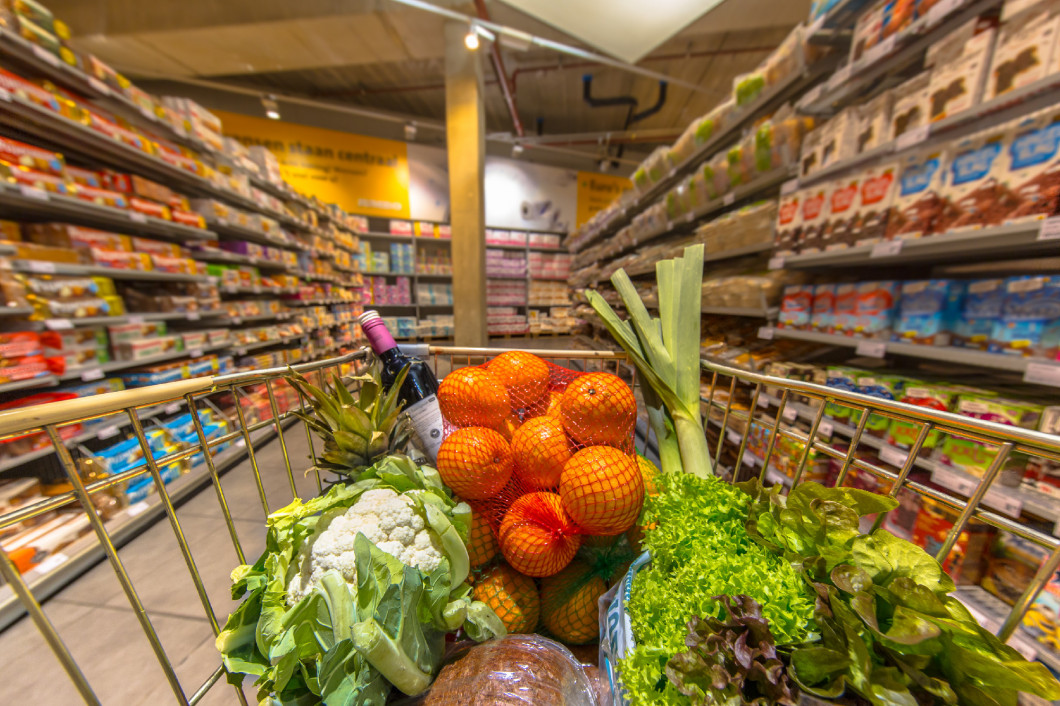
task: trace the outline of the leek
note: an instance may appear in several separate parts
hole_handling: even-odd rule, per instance
[[[667,473],[685,471],[701,476],[714,475],[700,414],[700,326],[704,245],[698,244],[685,249],[683,256],[657,263],[656,268],[661,318],[651,317],[625,271],[619,268],[610,278],[629,315],[629,321],[623,321],[598,292],[587,291],[588,300],[609,331],[630,357],[646,385],[642,387],[650,422],[658,440],[662,470]]]

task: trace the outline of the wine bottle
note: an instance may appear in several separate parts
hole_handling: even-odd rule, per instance
[[[385,388],[390,389],[406,365],[409,369],[399,393],[399,398],[405,402],[403,409],[408,415],[422,451],[427,454],[431,463],[435,462],[443,437],[443,422],[437,398],[438,382],[433,372],[425,362],[418,358],[402,353],[377,311],[368,310],[359,317],[359,322],[371,348],[382,363],[381,379]]]

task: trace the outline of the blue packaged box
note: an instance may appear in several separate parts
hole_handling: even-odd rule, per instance
[[[799,328],[809,326],[814,294],[814,285],[789,285],[784,288],[782,298],[778,323],[780,327]]]
[[[976,280],[967,283],[966,290],[961,313],[956,324],[953,339],[954,344],[961,347],[987,350],[995,325],[1000,321],[1005,295],[1005,280],[1000,278]]]
[[[857,284],[857,298],[856,311],[853,328],[854,333],[871,338],[889,337],[892,326],[899,289],[899,283],[895,281],[874,281]]]
[[[1026,356],[1053,357],[1060,337],[1060,275],[1047,276],[1021,276],[1008,278],[1005,283],[1005,294],[1000,321],[995,324],[989,346],[990,352]]]
[[[961,314],[966,287],[964,282],[944,279],[910,281],[902,283],[892,340],[930,345],[949,345]]]

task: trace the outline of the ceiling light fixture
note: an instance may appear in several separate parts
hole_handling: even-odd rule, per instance
[[[413,122],[405,124],[404,129],[405,141],[411,142],[415,140],[417,133],[417,125]]]
[[[478,33],[474,24],[473,23],[469,26],[469,30],[464,39],[464,43],[468,50],[474,51],[479,48],[479,40]]]
[[[516,143],[512,145],[511,156],[514,158],[518,158],[523,154],[524,148],[520,143]]]
[[[264,108],[266,116],[270,119],[279,120],[281,117],[278,103],[273,95],[270,94],[261,96],[261,101]]]

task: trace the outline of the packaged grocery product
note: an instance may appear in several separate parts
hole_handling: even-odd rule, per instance
[[[162,255],[154,254],[150,256],[152,267],[155,271],[176,274],[183,274],[194,275],[196,272],[196,262],[192,259],[181,257],[173,257]]]
[[[150,321],[152,322],[118,324],[106,327],[112,344],[123,343],[132,340],[157,336],[162,336],[166,334],[167,328],[165,321]]]
[[[881,0],[871,6],[859,16],[855,25],[851,45],[850,62],[858,61],[865,53],[880,41],[882,32],[884,13],[888,0]]]
[[[966,288],[964,282],[944,279],[907,281],[902,283],[892,339],[897,341],[931,345],[949,345],[952,334],[957,330]]]
[[[1010,605],[1017,601],[1032,581],[1040,566],[1048,559],[1048,551],[1036,544],[1008,532],[999,531],[991,548],[988,566],[981,580],[981,586]],[[1048,619],[1042,622],[1036,614],[1041,607],[1037,599],[1024,619],[1024,629],[1030,628],[1032,634],[1041,633],[1039,622],[1050,626],[1046,637],[1051,641],[1059,637],[1054,615],[1057,611],[1055,576],[1049,583],[1054,586],[1050,600],[1052,607],[1047,610]],[[1042,596],[1050,594],[1047,586]]]
[[[65,175],[65,164],[62,155],[30,145],[5,137],[0,137],[0,161],[6,162],[10,164],[28,168],[38,172],[45,172],[60,177]]]
[[[766,77],[763,71],[758,70],[736,76],[733,80],[733,93],[737,107],[742,107],[751,103],[760,96],[766,85]]]
[[[1016,204],[1015,198],[1005,185],[1007,170],[1005,155],[1011,142],[1011,134],[1007,128],[1002,128],[976,134],[959,141],[954,147],[947,174],[944,194],[946,199],[955,209],[954,217],[946,220],[940,229],[955,230],[978,228],[999,225]]]
[[[955,405],[955,412],[975,419],[1032,430],[1037,428],[1043,409],[1040,405],[1023,401],[972,393],[961,393]],[[990,466],[999,451],[998,446],[958,435],[945,434],[939,446],[939,461],[980,477]],[[1001,479],[1007,483],[1006,476],[1014,476],[1017,484],[1027,460],[1020,455],[1012,453],[1007,457]]]
[[[822,138],[824,135],[824,124],[806,133],[803,139],[800,152],[799,173],[800,178],[807,178],[820,169],[820,163],[821,157],[820,150]]]
[[[14,257],[21,259],[60,263],[79,264],[91,263],[91,259],[84,249],[79,249],[49,246],[25,242],[20,242],[15,244],[16,251]]]
[[[990,63],[993,34],[989,32],[976,37],[977,43],[980,37],[987,38],[978,51],[969,50],[954,60],[937,67],[932,71],[929,89],[930,112],[929,121],[938,121],[960,113],[981,102]]]
[[[119,192],[106,189],[97,188],[85,185],[78,185],[74,194],[80,199],[101,205],[116,208],[127,208],[129,204],[125,196]]]
[[[93,278],[85,277],[72,277],[45,275],[21,276],[28,293],[45,297],[59,299],[69,299],[104,294],[100,290],[100,283]]]
[[[891,117],[891,126],[889,139],[895,139],[912,130],[928,124],[930,112],[930,72],[924,72],[901,84],[893,89],[894,102]]]
[[[128,201],[130,209],[151,217],[167,220],[171,220],[171,215],[168,207],[162,204],[135,196],[131,196]]]
[[[857,378],[863,371],[843,366],[835,366],[831,365],[827,367],[825,384],[830,387],[849,392],[857,392]],[[860,414],[843,404],[832,402],[827,402],[825,410],[826,416],[841,421],[850,419],[853,424],[860,422]]]
[[[831,186],[827,210],[828,214],[821,237],[823,250],[828,251],[846,248],[853,244],[854,234],[858,212],[858,197],[860,190],[859,175],[836,180]]]
[[[64,170],[66,177],[77,185],[86,187],[97,188],[102,188],[103,184],[99,173],[95,171],[71,166],[67,165]]]
[[[135,361],[184,350],[183,338],[177,336],[158,336],[147,338],[124,340],[113,344],[113,351],[117,360]]]
[[[0,360],[0,383],[4,383],[45,376],[49,374],[50,370],[43,355],[39,355],[9,360]]]
[[[1057,11],[1058,5],[1054,2],[1042,2],[1030,6],[1025,2],[1007,2],[1002,13],[1002,24],[998,33],[985,94],[985,101],[1040,80],[1051,71],[1056,54],[1057,37],[1060,30],[1060,16]]]
[[[963,307],[957,322],[952,340],[956,346],[986,350],[988,346],[996,325],[1000,321],[1006,294],[1005,279],[995,279],[970,280],[967,284]]]
[[[1000,318],[995,324],[988,349],[992,352],[1017,355],[1055,358],[1060,340],[1060,276],[1021,276],[1007,278],[1005,285],[1005,295]]]
[[[832,188],[831,183],[812,187],[802,192],[801,231],[801,237],[798,249],[800,253],[807,253],[820,252],[825,247],[824,234],[829,215],[828,204]]]
[[[996,529],[972,519],[958,535],[956,542],[943,563],[943,569],[960,585],[977,584],[986,570],[988,551]],[[928,498],[923,498],[914,529],[912,541],[933,556],[941,549],[957,519],[957,513],[946,505]]]
[[[854,108],[846,108],[841,111],[832,119],[825,124],[821,138],[819,150],[819,164],[821,168],[828,167],[834,163],[848,159],[857,154],[857,132],[859,125],[858,111]]]
[[[835,312],[836,289],[838,285],[832,284],[820,284],[813,287],[813,293],[810,318],[810,327],[814,330],[825,333],[830,333],[833,327]]]
[[[857,319],[858,285],[853,283],[835,284],[835,300],[832,321],[832,328],[834,332],[852,335],[855,329]]]
[[[881,37],[885,38],[899,33],[909,27],[916,17],[917,0],[888,0],[884,9],[881,32]]]
[[[814,297],[814,285],[789,285],[784,288],[781,303],[778,324],[781,327],[800,328],[809,326]]]
[[[67,195],[70,191],[70,187],[64,177],[45,172],[0,161],[0,176],[8,181],[24,186],[36,188],[53,193]]]
[[[892,91],[884,91],[880,95],[853,109],[856,124],[854,130],[854,154],[860,154],[874,149],[891,139],[891,117],[893,109],[894,97]]]
[[[55,112],[60,112],[59,99],[51,92],[19,76],[4,69],[0,69],[0,88],[10,93],[14,94],[39,106]]]
[[[774,241],[774,253],[779,256],[791,255],[797,252],[801,231],[802,199],[805,192],[798,191],[781,197],[777,211]]]
[[[42,355],[42,343],[38,334],[26,331],[27,332],[18,332],[0,333],[0,359],[7,360]]]
[[[857,392],[882,399],[894,401],[900,397],[904,382],[902,377],[873,372],[864,372],[856,375]],[[865,426],[865,432],[877,437],[884,437],[890,424],[890,418],[871,412]]]
[[[1042,219],[1056,214],[1060,206],[1060,108],[1052,108],[1021,120],[1013,128],[1007,154],[1003,156],[1007,163],[1003,184],[1006,192],[1012,196],[1013,206],[1004,217],[1005,223],[1017,223]]]
[[[945,386],[907,381],[897,401],[939,411],[949,411],[956,397],[956,391]],[[892,419],[888,429],[886,439],[889,444],[905,449],[911,448],[919,435],[921,424],[912,421]],[[926,436],[920,449],[925,450],[935,449],[941,437],[940,432],[933,428]]]
[[[893,163],[869,168],[862,172],[856,213],[849,239],[853,245],[860,245],[876,243],[886,238],[888,223],[898,186],[897,174],[898,166]]]
[[[92,259],[97,266],[128,270],[149,271],[153,269],[151,256],[145,253],[120,251],[97,248],[90,249]]]
[[[136,252],[146,253],[150,255],[159,255],[167,257],[181,257],[184,252],[183,248],[174,243],[164,242],[146,238],[136,237],[131,237],[132,250]]]
[[[859,282],[856,286],[857,302],[853,328],[854,333],[871,338],[889,338],[899,291],[899,283],[894,281]]]
[[[40,337],[46,355],[55,355],[67,352],[98,348],[106,350],[108,340],[107,335],[103,327],[87,327],[43,332]]]
[[[443,668],[427,692],[413,699],[399,701],[397,706],[519,706],[525,704],[540,706],[596,706],[597,702],[592,685],[581,666],[572,653],[558,642],[534,634],[510,634],[501,639],[493,640],[457,652]]]
[[[900,159],[900,172],[893,207],[888,215],[887,239],[906,239],[922,237],[938,232],[938,226],[952,217],[952,208],[945,199],[943,194],[948,166],[948,155],[939,148],[914,152]]]

